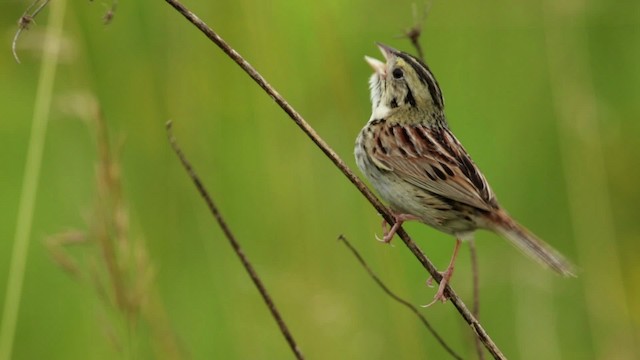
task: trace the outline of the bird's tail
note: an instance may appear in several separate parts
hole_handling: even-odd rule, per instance
[[[490,229],[501,235],[526,254],[543,265],[550,268],[560,274],[567,277],[575,277],[575,267],[556,250],[552,248],[549,244],[539,239],[533,234],[514,220],[508,215],[502,211],[492,216]]]

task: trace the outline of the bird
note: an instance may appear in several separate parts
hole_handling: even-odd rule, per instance
[[[391,228],[383,221],[384,238],[380,240],[388,244],[405,221],[418,221],[455,237],[455,245],[448,267],[441,273],[442,278],[431,305],[438,301],[446,302],[445,289],[453,274],[455,262],[461,242],[473,240],[476,229],[484,229],[497,233],[535,260],[565,277],[575,276],[575,267],[561,254],[513,219],[500,205],[488,182],[449,127],[444,113],[444,100],[441,89],[429,67],[421,60],[410,54],[377,42],[385,61],[365,56],[366,60],[374,71],[369,81],[372,112],[369,120],[357,136],[354,153],[357,166],[388,205],[395,220]]]

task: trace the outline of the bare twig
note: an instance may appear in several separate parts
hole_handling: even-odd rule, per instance
[[[425,5],[423,12],[419,16],[417,6],[414,2],[412,7],[414,20],[414,24],[411,28],[407,29],[401,37],[409,39],[412,45],[416,50],[418,56],[420,60],[424,61],[424,54],[421,46],[419,42],[419,39],[422,33],[422,28],[427,16],[430,6]]]
[[[33,23],[35,23],[35,18],[42,9],[48,4],[49,0],[34,0],[31,4],[25,11],[18,21],[18,29],[15,34],[12,43],[12,51],[15,59],[17,63],[21,63],[17,54],[16,47],[18,39],[23,30],[28,30],[29,26]],[[29,12],[39,3],[41,4],[31,13]]]
[[[248,273],[251,279],[263,298],[273,317],[276,321],[281,331],[297,359],[304,359],[303,355],[300,350],[288,328],[281,316],[266,288],[250,262],[216,206],[202,182],[178,145],[172,131],[172,121],[167,121],[166,127],[169,140],[172,147],[201,196],[208,206],[212,214]]]
[[[480,306],[480,302],[479,275],[479,268],[477,258],[477,252],[475,244],[475,240],[472,239],[469,243],[471,263],[472,268],[473,282],[473,301],[472,312],[476,319],[479,319]],[[485,359],[483,350],[480,342],[477,337],[474,342],[476,350],[479,360],[483,360]]]
[[[451,356],[456,359],[462,359],[444,340],[436,331],[418,309],[418,308],[400,297],[391,291],[373,271],[368,265],[364,259],[351,243],[342,234],[337,238],[344,243],[358,260],[358,261],[365,269],[370,276],[386,294],[396,301],[410,309],[421,321],[428,330]]]
[[[372,205],[390,225],[394,223],[394,218],[382,203],[346,165],[345,163],[335,152],[315,131],[302,117],[237,51],[233,49],[213,30],[177,0],[165,0],[203,33],[234,61],[280,106],[301,129],[339,169]],[[445,291],[454,306],[480,339],[490,353],[497,359],[506,359],[500,350],[470,311],[448,284]],[[404,230],[400,228],[397,233],[401,239],[422,265],[439,284],[442,276],[437,269]]]

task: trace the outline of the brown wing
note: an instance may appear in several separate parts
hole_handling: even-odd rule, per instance
[[[374,132],[378,135],[368,153],[373,160],[387,170],[398,174],[401,178],[418,187],[446,198],[484,210],[491,210],[497,208],[497,202],[494,195],[485,179],[456,138],[447,128],[441,126],[405,125],[383,123],[381,131]]]

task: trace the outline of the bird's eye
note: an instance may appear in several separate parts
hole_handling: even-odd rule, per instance
[[[399,79],[403,77],[403,73],[402,69],[398,68],[397,68],[393,70],[392,74],[395,79]]]

